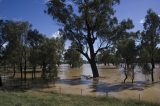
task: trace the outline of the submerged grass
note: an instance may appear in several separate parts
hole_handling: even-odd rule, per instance
[[[0,106],[160,106],[159,104],[149,103],[145,102],[141,102],[132,100],[119,100],[114,98],[100,97],[81,96],[77,95],[64,95],[55,93],[51,93],[35,92],[36,91],[30,92],[10,92],[0,91]]]

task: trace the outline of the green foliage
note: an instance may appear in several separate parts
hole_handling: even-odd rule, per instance
[[[128,75],[132,74],[131,75],[132,79],[132,84],[134,80],[134,63],[136,62],[137,52],[137,48],[135,43],[135,39],[134,39],[137,33],[130,32],[126,31],[122,31],[124,32],[121,32],[121,36],[119,38],[116,42],[117,51],[116,51],[117,53],[115,54],[119,54],[116,56],[119,56],[119,64],[120,62],[124,63],[124,76],[125,74],[124,83],[125,83],[128,77]],[[123,27],[123,24],[122,25]]]
[[[58,67],[62,62],[63,60],[64,46],[64,41],[63,37],[58,37],[54,40],[56,40],[56,45],[57,55],[57,59],[56,59]]]
[[[3,58],[4,45],[6,42],[6,37],[5,39],[3,28],[4,30],[4,21],[0,19],[0,60]],[[1,63],[2,62],[0,62],[0,63]]]
[[[147,63],[151,63],[151,74],[152,82],[154,82],[154,78],[153,71],[155,67],[155,61],[157,56],[156,56],[158,51],[157,47],[159,43],[160,45],[160,17],[155,12],[150,9],[149,9],[145,18],[145,21],[143,25],[144,26],[144,30],[142,32],[140,37],[141,41],[141,48],[140,52],[141,52],[140,58],[142,63],[146,64]]]
[[[119,24],[116,30],[118,31],[116,31],[117,33],[114,41],[114,45],[116,49],[115,48],[116,54],[117,55],[115,55],[117,59],[119,62],[123,62],[129,65],[130,63],[130,65],[135,62],[137,54],[137,48],[135,42],[135,40],[137,36],[140,33],[138,32],[129,32],[128,30],[132,29],[134,27],[133,23],[131,19],[127,19],[129,20],[124,20],[120,23]]]
[[[33,67],[38,65],[39,63],[40,65],[40,59],[39,61],[40,55],[39,56],[40,52],[40,46],[42,45],[43,39],[44,38],[42,34],[41,34],[36,30],[30,30],[28,33],[28,37],[27,38],[30,50],[30,54],[28,58],[29,58],[29,61],[30,63]]]
[[[45,38],[44,39],[41,46],[40,47],[40,51],[39,56],[40,54],[39,60],[41,61],[42,71],[42,77],[46,78],[44,77],[46,77],[46,73],[49,72],[49,74],[51,74],[55,73],[56,75],[54,76],[57,76],[56,64],[56,58],[57,60],[56,55],[57,57],[56,50],[56,42],[54,38],[51,39]],[[52,76],[54,75],[50,75]]]
[[[144,51],[148,54],[146,54],[147,58],[150,58],[150,60],[149,60],[151,63],[151,58],[153,58],[154,58],[155,54],[157,49],[156,49],[158,44],[160,43],[160,17],[157,15],[159,14],[157,14],[151,10],[148,10],[146,17],[145,16],[145,21],[143,25],[144,26],[144,30],[141,35],[141,44],[143,51]]]
[[[124,60],[125,63],[130,64],[134,63],[136,58],[136,50],[135,41],[131,39],[129,40],[128,39],[121,41],[118,45],[118,51],[117,51]]]
[[[54,38],[52,39],[47,38],[43,35],[38,32],[37,30],[33,30],[32,31],[31,26],[28,22],[16,21],[12,21],[8,20],[6,21],[2,21],[0,24],[0,30],[1,34],[0,38],[1,48],[1,55],[0,53],[1,59],[1,65],[3,65],[5,67],[13,67],[14,72],[15,74],[15,69],[19,69],[21,73],[21,79],[23,79],[23,71],[24,73],[24,78],[26,81],[26,71],[27,67],[32,67],[34,72],[36,71],[36,66],[41,65],[42,65],[44,69],[46,69],[45,74],[48,70],[48,72],[53,74],[49,76],[57,77],[57,70],[56,65],[58,60],[57,55],[58,57],[57,47],[58,45],[55,39]],[[3,46],[3,50],[2,52],[2,48]],[[5,45],[5,46],[2,45],[6,44]]]
[[[70,49],[67,49],[66,53],[65,51],[64,59],[68,62],[66,63],[71,64],[69,65],[73,68],[82,66],[83,62],[83,59],[81,58],[81,54],[77,51],[76,50],[77,45],[73,42],[69,48]]]
[[[96,63],[95,59],[98,52],[108,47],[108,43],[110,43],[112,38],[114,29],[117,23],[117,20],[115,16],[114,18],[114,10],[112,6],[118,4],[120,0],[86,0],[82,1],[76,0],[71,0],[72,3],[67,3],[67,1],[63,0],[51,0],[47,2],[47,8],[46,13],[51,16],[52,16],[54,20],[58,21],[62,26],[63,24],[63,28],[61,29],[60,30],[65,39],[68,39],[75,42],[77,46],[75,50],[76,50],[86,57],[86,58],[91,65],[92,70],[94,78],[99,76],[97,66],[96,68]],[[94,47],[95,42],[100,42],[97,51]],[[75,5],[76,6],[76,10],[74,10]]]
[[[104,65],[108,64],[108,66],[110,62],[111,63],[114,65],[116,64],[116,54],[113,52],[106,50],[104,50],[100,52],[97,56],[97,62],[99,63],[103,63]]]
[[[160,48],[157,48],[155,55],[155,61],[156,63],[160,63],[160,54],[159,56],[160,52]]]
[[[27,42],[26,40],[27,38],[27,33],[30,27],[30,26],[27,22],[23,22],[17,21],[18,22],[9,21],[5,21],[3,32],[3,36],[5,36],[7,45],[6,46],[4,51],[4,55],[5,59],[6,60],[10,63],[13,64],[17,64],[23,61],[21,60],[24,59],[24,53],[26,52],[27,44],[26,46]]]

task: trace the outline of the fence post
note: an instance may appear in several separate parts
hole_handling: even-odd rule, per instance
[[[108,97],[108,93],[106,88],[106,97]]]
[[[62,93],[61,88],[60,86],[59,90],[60,94]]]
[[[82,88],[81,90],[81,97],[82,95]]]
[[[140,100],[140,93],[139,95],[139,102]]]

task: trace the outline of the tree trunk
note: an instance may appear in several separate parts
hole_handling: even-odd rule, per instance
[[[134,82],[134,75],[135,77],[134,73],[134,69],[132,69],[132,85]]]
[[[4,68],[3,66],[5,73],[6,71],[6,61],[4,61]]]
[[[32,66],[32,80],[35,79],[36,75],[35,77],[36,66]]]
[[[127,72],[127,71],[126,69],[124,73],[125,75],[124,84],[125,84],[128,77]]]
[[[33,69],[34,73],[34,80],[36,78],[36,74],[35,76],[36,72],[36,67],[35,65]]]
[[[41,76],[44,80],[46,76],[46,65],[44,61],[43,63],[42,70],[42,74]]]
[[[91,70],[92,68],[93,78],[95,78],[99,77],[99,75],[98,71],[95,60],[91,60],[90,62]]]
[[[90,36],[88,39],[88,40],[90,52],[90,57],[89,62],[92,70],[93,76],[93,78],[95,78],[99,77],[98,68],[97,70],[96,62],[96,58],[95,60],[96,56],[96,55],[94,51],[93,42]]]
[[[34,71],[33,66],[32,68],[32,81],[34,77],[34,75],[33,77]]]
[[[0,74],[0,86],[2,86],[2,79]]]
[[[13,70],[13,79],[15,77],[15,73],[16,69],[14,68],[16,68],[14,63]]]
[[[152,65],[151,74],[152,84],[154,81],[154,70],[155,66],[154,59],[152,58],[151,63]]]
[[[26,54],[26,50],[25,53],[25,57],[24,62],[25,60],[24,65],[24,79],[26,82],[26,73],[27,65]]]
[[[57,63],[58,67],[60,66],[60,63]]]
[[[26,63],[25,61],[24,72],[24,79],[26,82]]]
[[[23,76],[22,67],[22,63],[20,63],[20,67],[21,77],[21,82],[23,80]]]
[[[126,67],[126,63],[124,67],[124,72],[125,76],[124,83],[125,84],[128,77],[128,64]]]

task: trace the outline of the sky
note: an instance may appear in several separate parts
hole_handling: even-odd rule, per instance
[[[63,26],[59,26],[57,22],[53,21],[52,17],[51,17],[45,13],[44,12],[45,8],[46,10],[46,6],[45,4],[47,0],[0,0],[0,18],[5,19],[14,20],[18,20],[27,21],[32,24],[33,28],[37,29],[40,32],[50,37],[57,34],[58,29]],[[120,21],[124,19],[128,19],[129,18],[133,20],[135,26],[134,31],[141,30],[143,29],[143,24],[142,26],[143,20],[149,8],[150,8],[156,12],[158,14],[160,14],[160,0],[121,0],[120,4],[114,7],[116,11],[116,14],[115,14]]]

